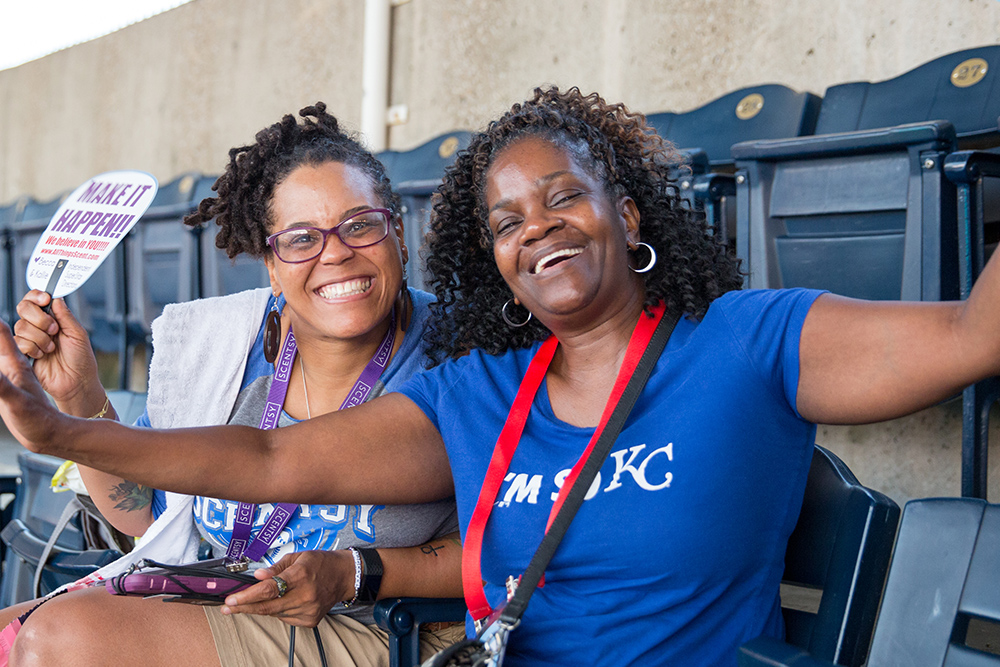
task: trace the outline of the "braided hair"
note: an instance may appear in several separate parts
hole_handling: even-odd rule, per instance
[[[609,104],[596,94],[584,95],[575,87],[563,92],[553,87],[535,89],[532,99],[517,105],[475,136],[444,177],[434,209],[429,237],[427,267],[437,300],[432,307],[429,356],[434,363],[479,348],[490,354],[526,347],[548,336],[550,332],[535,317],[524,327],[510,328],[501,317],[501,307],[513,296],[495,264],[485,196],[487,173],[500,152],[524,137],[541,137],[567,150],[582,168],[603,182],[611,200],[626,195],[634,199],[640,215],[640,239],[654,247],[660,260],[644,277],[646,310],[663,301],[666,306],[700,318],[714,299],[743,285],[738,261],[710,231],[703,217],[681,201],[674,174],[681,163],[680,155],[648,126],[643,115],[630,112],[623,104]]]
[[[318,166],[332,161],[356,167],[371,178],[375,193],[383,206],[391,211],[393,220],[400,218],[399,196],[393,193],[383,165],[356,139],[341,130],[335,117],[327,113],[323,102],[300,109],[301,124],[289,113],[278,122],[258,132],[254,144],[232,148],[229,152],[229,163],[212,188],[218,196],[205,198],[195,211],[184,218],[185,224],[196,227],[214,219],[219,228],[215,242],[231,259],[242,253],[259,259],[271,251],[265,242],[271,228],[271,201],[276,187],[295,169],[303,165]]]

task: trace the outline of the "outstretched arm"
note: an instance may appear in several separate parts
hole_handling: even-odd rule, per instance
[[[5,323],[0,329],[0,414],[13,435],[28,449],[69,459],[153,488],[252,502],[286,502],[321,504],[402,504],[442,499],[453,495],[452,479],[443,441],[433,424],[414,403],[401,394],[389,394],[349,410],[333,412],[286,428],[264,431],[249,427],[229,426],[172,430],[135,429],[105,420],[85,420],[64,415],[48,402],[24,356],[18,350]]]
[[[1000,266],[995,256],[989,263],[966,302],[943,303],[868,302],[827,295],[818,298],[804,321],[800,344],[800,377],[797,400],[800,413],[811,421],[830,424],[875,422],[908,414],[948,398],[970,384],[1000,372]]]

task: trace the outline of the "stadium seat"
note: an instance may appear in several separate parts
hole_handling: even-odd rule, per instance
[[[199,275],[200,297],[221,296],[259,287],[270,286],[266,267],[262,261],[241,254],[234,260],[229,259],[225,252],[215,246],[215,239],[218,228],[213,221],[193,231],[197,240],[200,260]],[[198,180],[192,202],[194,209],[204,198],[216,196],[211,188],[219,176],[203,176]]]
[[[737,144],[732,150],[737,159],[737,253],[748,270],[748,288],[806,287],[824,289],[846,296],[870,299],[943,300],[959,297],[954,189],[943,175],[943,158],[955,148],[954,128],[944,120],[879,130]]]
[[[849,296],[877,299],[939,300],[959,298],[955,188],[943,175],[944,158],[963,142],[991,142],[998,138],[996,118],[1000,113],[1000,86],[995,85],[1000,67],[1000,46],[961,51],[943,57],[896,78],[882,82],[845,84],[828,89],[822,100],[815,136],[775,141],[744,142],[732,147],[737,164],[737,252],[749,270],[748,287],[817,287]]]
[[[387,151],[377,155],[385,166],[394,189],[401,196],[403,209],[404,238],[409,250],[409,261],[407,267],[408,285],[418,288],[425,288],[426,284],[419,252],[429,224],[431,209],[431,196],[439,185],[446,169],[454,162],[457,152],[467,147],[471,138],[471,133],[464,131],[455,131],[440,135],[411,150],[403,152]]]
[[[783,610],[789,651],[805,651],[838,665],[860,667],[865,662],[900,514],[899,506],[886,496],[863,486],[837,456],[822,447],[815,446],[801,511],[787,548],[782,586]],[[417,635],[420,623],[464,620],[466,608],[463,599],[428,600],[417,598],[379,600],[374,611],[376,624],[390,634],[390,666],[415,665],[419,656]]]
[[[696,109],[681,113],[663,112],[648,115],[647,120],[660,136],[670,141],[686,156],[690,172],[677,173],[681,194],[695,208],[704,210],[707,220],[725,238],[732,240],[731,228],[735,216],[729,203],[735,193],[734,166],[731,148],[734,144],[745,141],[803,136],[813,133],[821,100],[812,93],[798,92],[777,83],[744,88],[724,95]]]
[[[998,225],[987,221],[987,184],[1000,182],[1000,154],[980,151],[959,151],[948,156],[945,162],[945,174],[956,185],[958,204],[959,262],[961,281],[961,298],[967,298],[975,281],[982,271],[989,256],[996,246]],[[963,497],[987,499],[987,458],[990,408],[1000,397],[1000,378],[994,377],[966,388],[963,393],[963,420],[961,492]]]
[[[70,520],[60,534],[47,558],[38,582],[38,590],[34,590],[36,569],[45,549],[47,541],[59,522],[65,508],[76,497],[72,492],[54,493],[50,484],[51,478],[62,463],[61,459],[23,451],[18,458],[21,474],[13,505],[13,516],[0,533],[0,537],[6,546],[3,576],[0,582],[0,607],[5,607],[49,593],[64,584],[75,580],[112,561],[122,554],[114,550],[88,550],[79,516]]]
[[[660,136],[670,141],[680,150],[699,149],[704,151],[712,168],[729,167],[731,171],[735,164],[731,152],[732,145],[743,141],[765,139],[778,139],[813,134],[820,105],[820,97],[808,92],[797,92],[779,83],[742,88],[724,95],[698,108],[682,113],[666,112],[648,114],[647,120]]]
[[[11,325],[16,317],[15,309],[17,295],[14,295],[11,257],[12,243],[11,227],[13,223],[19,220],[25,203],[24,198],[20,198],[0,208],[0,282],[0,319]]]
[[[1000,621],[1000,588],[997,584],[997,573],[1000,569],[1000,506],[988,504],[980,499],[943,498],[915,500],[908,503],[904,510],[867,663],[871,667],[984,667],[1000,665],[1000,656],[996,649],[997,628]],[[759,638],[740,648],[739,667],[815,667],[832,664],[827,660],[770,639]]]
[[[183,217],[192,211],[195,205],[193,198],[199,174],[187,173],[179,176],[159,189],[150,206],[126,238],[127,258],[127,317],[129,364],[132,352],[138,344],[146,343],[147,357],[151,351],[151,323],[168,303],[189,301],[198,297],[198,256],[197,237],[182,224]]]
[[[824,448],[816,446],[801,512],[786,551],[782,590],[782,607],[786,628],[785,643],[774,642],[779,653],[794,655],[805,653],[833,664],[858,667],[865,663],[900,514],[899,506],[886,496],[863,486],[840,459]]]
[[[467,610],[464,598],[391,598],[378,601],[373,612],[376,624],[389,634],[389,667],[407,667],[418,665],[420,661],[419,628],[424,623],[464,621]]]
[[[1000,113],[1000,44],[957,51],[928,62],[892,79],[879,82],[854,82],[831,86],[825,92],[816,122],[815,134],[851,132],[935,120],[948,120],[955,128],[959,149],[978,149],[1000,145],[997,119]]]
[[[42,233],[47,227],[51,219],[69,193],[65,192],[50,200],[41,202],[30,198],[25,202],[19,220],[12,222],[10,226],[11,238],[11,250],[12,282],[15,305],[28,290],[26,279],[26,269],[32,253]]]

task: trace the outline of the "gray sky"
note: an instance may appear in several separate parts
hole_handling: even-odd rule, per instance
[[[0,70],[16,66],[78,43],[96,38],[190,1],[181,0],[0,0]]]

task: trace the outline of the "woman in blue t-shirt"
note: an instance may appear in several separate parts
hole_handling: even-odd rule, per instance
[[[785,546],[801,504],[817,423],[859,423],[892,418],[925,407],[1000,369],[1000,260],[992,260],[966,303],[866,303],[808,290],[742,291],[738,264],[680,199],[671,171],[680,162],[638,115],[593,95],[547,88],[487,126],[458,157],[445,179],[434,208],[429,263],[435,289],[430,353],[444,363],[364,406],[272,432],[232,427],[182,432],[135,432],[113,424],[71,420],[49,409],[7,336],[0,343],[0,410],[15,434],[30,449],[64,456],[159,487],[258,501],[277,496],[307,502],[395,503],[425,501],[456,495],[463,538],[482,532],[482,549],[468,549],[465,595],[476,616],[503,603],[507,578],[522,573],[542,536],[553,503],[604,412],[636,326],[665,310],[685,313],[552,562],[521,623],[511,634],[506,666],[546,664],[736,665],[736,646],[758,635],[781,635],[778,589]],[[498,482],[496,497],[479,498],[496,443],[532,358],[554,349],[508,464],[490,472]],[[246,465],[243,476],[218,476],[213,470],[237,457]],[[477,504],[488,510],[488,522],[469,525]],[[294,478],[268,476],[260,470],[294,470]]]

